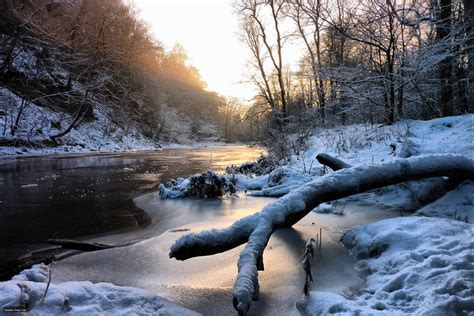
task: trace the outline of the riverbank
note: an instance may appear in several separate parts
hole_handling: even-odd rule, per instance
[[[60,125],[64,119],[63,114],[30,103],[25,109],[16,134],[11,136],[11,120],[4,111],[0,111],[0,125],[3,129],[3,133],[0,137],[0,157],[3,159],[7,157],[19,157],[64,154],[81,154],[138,152],[153,151],[164,149],[222,147],[246,144],[231,144],[220,141],[219,137],[212,137],[217,134],[217,128],[210,123],[204,124],[200,128],[206,130],[208,137],[199,137],[189,132],[179,137],[169,138],[170,135],[164,134],[164,139],[157,140],[147,137],[135,126],[122,127],[112,120],[109,113],[101,106],[94,107],[92,120],[81,122],[66,135],[53,142],[47,135],[58,133],[61,129]],[[8,96],[10,106],[20,108],[23,100],[7,88],[0,88],[0,98]]]
[[[163,143],[152,145],[150,144],[141,146],[119,147],[102,147],[92,148],[84,146],[79,146],[61,145],[45,147],[35,147],[21,146],[17,147],[13,146],[0,146],[0,155],[1,159],[35,157],[53,157],[57,156],[72,157],[79,155],[119,154],[124,153],[143,153],[154,152],[166,149],[195,149],[208,148],[231,147],[241,146],[244,147],[248,146],[255,147],[259,147],[258,145],[254,144],[220,142],[208,141],[210,142],[202,141],[188,144],[184,143]]]

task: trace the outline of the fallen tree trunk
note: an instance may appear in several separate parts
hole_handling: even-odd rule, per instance
[[[100,243],[90,243],[67,239],[50,239],[46,241],[49,242],[47,243],[54,245],[58,245],[66,249],[70,249],[84,251],[89,252],[107,249],[114,248],[114,246]]]
[[[324,154],[318,154],[316,157],[319,163],[320,163],[327,166],[333,170],[336,171],[338,170],[352,167],[351,165],[339,159],[323,153]]]
[[[431,155],[404,159],[400,159],[381,164],[348,168],[318,178],[292,191],[283,197],[268,205],[260,212],[241,219],[226,229],[205,231],[186,235],[177,240],[171,247],[170,256],[180,260],[184,260],[192,257],[210,255],[229,250],[246,242],[247,244],[241,253],[238,262],[238,273],[233,292],[233,305],[240,315],[246,315],[252,300],[258,300],[259,295],[258,274],[258,266],[262,258],[264,250],[273,231],[279,228],[292,226],[321,203],[338,199],[378,188],[408,181],[440,176],[457,177],[465,179],[474,179],[474,162],[470,159],[456,155]]]
[[[432,180],[427,187],[423,188],[422,192],[417,195],[413,192],[414,196],[413,195],[414,203],[421,207],[438,199],[445,195],[449,191],[455,189],[458,185],[464,181],[464,179],[454,177],[450,177],[448,181],[444,180],[443,178],[439,177],[440,178],[430,179]],[[352,167],[353,166],[339,159],[324,153],[322,154],[318,154],[316,157],[319,163],[327,166],[333,170],[336,171],[343,169]],[[409,183],[403,183],[399,185],[408,185],[406,186],[410,191]]]

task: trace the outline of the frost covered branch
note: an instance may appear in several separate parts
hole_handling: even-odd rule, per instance
[[[239,314],[246,315],[252,300],[258,300],[259,293],[258,276],[257,270],[265,248],[272,233],[279,228],[292,226],[321,203],[334,200],[386,186],[408,181],[440,176],[457,177],[468,179],[474,179],[474,163],[471,159],[457,155],[427,155],[395,160],[386,163],[348,168],[318,178],[292,191],[286,195],[265,207],[262,211],[241,219],[226,229],[205,231],[186,235],[177,240],[171,247],[170,257],[180,260],[184,260],[192,257],[210,255],[229,250],[246,242],[247,243],[238,260],[238,273],[233,292],[233,304]]]

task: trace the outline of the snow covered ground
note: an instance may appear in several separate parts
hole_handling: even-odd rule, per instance
[[[361,295],[352,300],[336,294],[313,291],[296,305],[302,314],[311,315],[463,315],[472,315],[474,311],[474,228],[472,224],[447,219],[418,217],[403,217],[384,220],[372,224],[351,228],[344,234],[343,242],[357,259],[356,268],[366,279]]]
[[[474,219],[474,183],[467,181],[459,186],[454,190],[449,192],[439,199],[423,207],[416,212],[417,215],[443,217],[460,220],[473,223]]]
[[[300,313],[308,315],[414,315],[474,315],[474,231],[472,223],[474,219],[474,186],[472,182],[466,181],[450,192],[418,210],[414,215],[423,215],[432,217],[404,217],[385,220],[351,229],[344,234],[343,242],[358,261],[355,268],[367,279],[359,296],[349,299],[337,294],[312,291],[296,305]],[[329,153],[353,165],[392,160],[395,156],[402,157],[439,153],[456,153],[474,159],[474,115],[467,115],[424,121],[408,121],[375,130],[367,130],[361,125],[339,131],[342,136],[338,139],[338,131],[326,131],[319,137],[313,137],[311,148],[295,165],[301,167],[305,158],[310,160],[319,152]],[[356,196],[351,200],[390,208],[417,209],[421,197],[441,183],[434,180],[394,186]],[[326,203],[317,209],[320,213],[334,209]]]
[[[436,119],[428,121],[402,121],[393,125],[374,128],[361,125],[353,125],[346,128],[337,128],[324,131],[312,137],[309,144],[310,149],[301,156],[295,159],[294,168],[303,170],[313,163],[314,157],[320,153],[326,153],[334,156],[354,166],[389,161],[395,158],[433,154],[458,154],[474,159],[474,115],[459,116]],[[396,209],[414,211],[427,204],[422,200],[431,192],[444,183],[439,179],[430,181],[415,181],[395,186],[388,187],[355,196],[346,200]],[[474,218],[473,210],[474,191],[471,183],[465,182],[457,189],[462,191],[462,201],[458,201],[456,207],[442,208],[436,207],[438,216],[453,218],[457,207],[457,215],[468,216],[472,222]],[[426,209],[422,215],[430,215]]]
[[[385,162],[398,158],[431,154],[458,154],[474,159],[474,115],[465,115],[424,121],[401,121],[392,126],[374,127],[360,125],[355,125],[320,131],[310,138],[307,150],[302,155],[292,157],[292,162],[286,167],[293,169],[293,173],[301,173],[295,179],[305,182],[311,179],[300,175],[307,174],[314,176],[327,172],[314,158],[320,153],[325,153],[336,157],[354,166],[364,165],[381,162]],[[400,185],[392,186],[362,194],[346,199],[341,203],[356,202],[386,208],[414,211],[425,205],[424,199],[437,189],[444,184],[439,178],[427,181],[414,181]],[[474,218],[473,204],[474,198],[474,188],[472,183],[465,182],[443,200],[439,200],[419,211],[424,215],[452,218],[461,216],[466,217],[472,222]],[[449,203],[450,207],[446,207],[446,199],[450,199]],[[266,190],[269,194],[273,192]]]
[[[92,283],[87,281],[77,282],[65,282],[57,284],[48,284],[49,269],[44,263],[23,271],[10,281],[0,282],[0,305],[5,313],[9,310],[17,311],[22,309],[27,310],[29,315],[56,315],[60,314],[75,315],[197,315],[199,314],[177,305],[165,299],[135,288],[115,286],[109,283]]]

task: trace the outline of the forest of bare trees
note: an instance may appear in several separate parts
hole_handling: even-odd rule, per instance
[[[369,124],[382,123],[390,124],[404,118],[425,119],[466,113],[474,110],[472,102],[473,32],[472,27],[474,10],[471,0],[370,0],[364,1],[334,0],[239,0],[233,4],[241,24],[241,37],[251,53],[249,64],[249,80],[254,84],[258,92],[253,101],[252,118],[258,113],[263,130],[273,129],[293,132],[305,125],[316,126],[327,126],[357,122]],[[299,65],[291,68],[285,52],[296,47],[295,43],[303,47]]]
[[[8,106],[8,99],[2,100],[1,113],[5,118],[1,137],[9,136],[16,141],[22,140],[15,139],[25,113],[32,104],[65,114],[60,122],[51,122],[55,127],[54,132],[46,133],[37,127],[22,125],[22,129],[33,129],[37,139],[43,137],[43,143],[57,143],[77,125],[94,119],[94,110],[99,110],[109,117],[112,126],[103,128],[113,130],[117,125],[122,128],[137,127],[147,138],[167,141],[167,129],[180,129],[166,116],[172,111],[182,118],[190,128],[190,134],[200,134],[200,126],[209,122],[224,127],[226,102],[221,96],[205,90],[206,83],[201,80],[198,69],[189,64],[186,52],[179,43],[167,52],[162,44],[151,36],[148,26],[139,19],[136,9],[129,3],[119,0],[84,0],[70,1],[34,0],[0,0],[0,84],[23,100],[18,110]],[[171,137],[168,141],[177,141]]]

